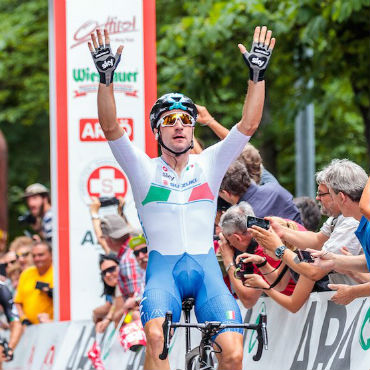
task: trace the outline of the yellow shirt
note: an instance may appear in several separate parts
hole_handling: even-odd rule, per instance
[[[24,314],[31,323],[35,324],[39,323],[37,316],[40,313],[48,313],[51,319],[53,319],[53,300],[44,292],[35,288],[37,281],[48,283],[51,288],[53,288],[53,268],[52,266],[41,276],[35,266],[31,266],[21,273],[14,302],[22,305]]]

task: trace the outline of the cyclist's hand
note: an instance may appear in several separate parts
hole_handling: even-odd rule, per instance
[[[243,283],[244,286],[252,288],[263,289],[268,289],[269,287],[269,285],[260,275],[256,274],[245,274],[244,277],[245,277],[245,281]]]
[[[259,26],[255,28],[253,40],[252,48],[250,52],[248,52],[245,46],[241,44],[237,44],[243,56],[243,58],[250,70],[250,79],[255,83],[264,80],[264,74],[266,70],[276,41],[275,38],[271,38],[272,33],[271,29],[267,31],[267,27],[265,26],[261,27]]]
[[[242,253],[236,257],[236,264],[240,264],[239,263],[241,259],[244,263],[247,263],[260,264],[264,262],[265,258],[265,257],[254,254],[244,253]]]
[[[113,55],[110,45],[108,30],[104,29],[104,44],[103,39],[100,29],[97,29],[96,34],[92,33],[91,38],[92,42],[89,42],[88,45],[90,51],[95,65],[99,73],[100,77],[100,82],[108,86],[113,82],[114,72],[118,65],[120,61],[123,48],[123,44],[119,46],[115,55]]]

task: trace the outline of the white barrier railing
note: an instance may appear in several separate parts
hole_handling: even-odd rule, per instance
[[[346,306],[337,305],[329,300],[332,293],[313,293],[298,313],[292,314],[268,298],[260,298],[254,309],[248,311],[242,308],[242,314],[246,321],[254,322],[260,312],[267,312],[268,322],[269,350],[264,352],[259,362],[255,362],[251,359],[256,349],[255,333],[249,330],[244,337],[244,358],[243,369],[298,370],[302,369],[369,370],[370,366],[370,299],[358,299]],[[60,322],[28,327],[15,352],[15,356],[12,362],[4,364],[4,369],[19,370],[80,370],[92,369],[91,363],[87,356],[87,352],[95,339],[94,325],[90,321]],[[144,357],[144,350],[135,353],[130,351],[124,352],[114,334],[114,327],[109,327],[101,343],[102,353],[106,370],[130,370],[143,369]],[[184,369],[185,341],[183,329],[179,329],[175,333],[170,354],[171,369]],[[196,346],[199,342],[200,334],[193,329],[191,345]]]

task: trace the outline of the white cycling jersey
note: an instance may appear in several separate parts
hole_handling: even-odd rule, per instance
[[[179,176],[160,156],[152,159],[130,142],[126,134],[116,140],[108,142],[116,159],[128,177],[130,182],[138,213],[146,238],[149,252],[155,250],[164,255],[180,255],[186,252],[190,254],[207,254],[213,246],[213,233],[219,187],[229,166],[241,152],[250,138],[234,127],[225,139],[208,148],[198,155],[190,155],[188,163]]]

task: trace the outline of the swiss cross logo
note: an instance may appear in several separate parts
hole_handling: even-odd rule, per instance
[[[125,197],[127,190],[127,186],[128,182],[126,177],[122,171],[115,167],[107,165],[96,168],[89,176],[87,182],[87,189],[90,196],[103,197]]]
[[[79,124],[79,131],[80,141],[89,142],[106,141],[104,134],[100,126],[98,119],[92,118],[88,118],[86,119],[80,119]],[[133,118],[118,118],[118,122],[121,127],[126,131],[128,135],[130,140],[132,141],[134,137],[133,132]]]

